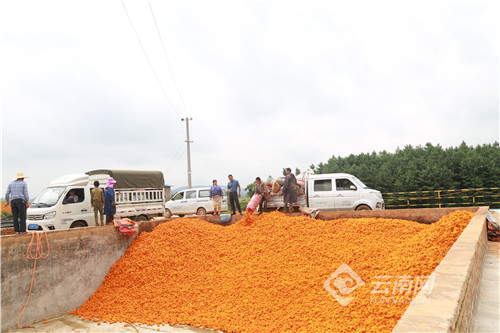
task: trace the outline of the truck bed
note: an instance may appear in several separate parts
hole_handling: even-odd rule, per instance
[[[271,195],[268,201],[267,202],[267,209],[273,209],[278,210],[284,208],[284,206],[283,195]],[[302,207],[307,206],[306,202],[307,202],[305,193],[300,195],[297,195],[297,198],[298,202],[294,204],[294,207]]]

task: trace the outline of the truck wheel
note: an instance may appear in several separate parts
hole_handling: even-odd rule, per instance
[[[197,213],[197,215],[201,216],[205,216],[206,214],[206,210],[203,208],[198,208]]]
[[[71,224],[70,228],[76,228],[87,227],[87,224],[85,222],[81,221],[76,221]]]
[[[371,208],[367,205],[361,204],[363,205],[359,205],[356,209],[356,211],[364,211],[371,210]]]
[[[167,218],[171,218],[172,214],[170,210],[168,209],[165,210],[165,215],[163,215]]]
[[[140,222],[149,221],[149,218],[148,217],[144,215],[141,215],[137,217],[136,222]]]

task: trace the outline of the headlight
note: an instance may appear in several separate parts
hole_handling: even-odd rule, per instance
[[[47,220],[54,219],[56,215],[56,214],[55,210],[54,212],[51,212],[44,215],[44,220]]]

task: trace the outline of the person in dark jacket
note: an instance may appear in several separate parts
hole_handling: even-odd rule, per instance
[[[115,195],[114,184],[117,182],[111,177],[110,177],[107,182],[105,186],[104,195],[104,214],[106,217],[106,224],[111,223],[113,220],[116,210]]]
[[[296,186],[296,176],[292,173],[290,168],[285,168],[286,176],[282,189],[283,195],[285,213],[292,212],[293,210],[293,203],[297,203]]]

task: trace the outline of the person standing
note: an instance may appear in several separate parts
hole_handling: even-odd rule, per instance
[[[285,213],[292,212],[293,210],[293,203],[297,203],[296,186],[296,178],[294,174],[292,173],[290,168],[286,168],[285,170],[286,174],[285,180],[282,188],[283,194]]]
[[[98,216],[99,214],[101,226],[104,226],[104,220],[103,216],[104,212],[104,193],[103,189],[99,188],[100,184],[97,180],[94,183],[94,189],[92,189],[91,194],[91,207],[93,207],[94,213],[95,222],[96,226],[99,226]]]
[[[114,185],[117,182],[111,177],[110,177],[107,182],[105,186],[104,195],[104,215],[106,215],[106,224],[111,223],[116,212],[115,194]]]
[[[265,208],[267,205],[267,201],[269,198],[269,192],[266,184],[262,182],[260,177],[256,177],[255,193],[261,195],[262,198],[259,204],[259,206],[258,210],[259,214],[262,214],[263,210],[263,206]]]
[[[229,193],[229,197],[232,211],[232,214],[235,215],[236,213],[236,208],[237,208],[241,216],[242,214],[243,216],[239,200],[240,195],[241,197],[241,188],[239,183],[238,180],[234,180],[233,176],[231,174],[227,177],[229,178],[229,182],[227,188]]]
[[[212,202],[214,209],[214,215],[220,215],[221,211],[223,192],[221,187],[217,185],[217,180],[213,180],[213,185],[210,190],[210,198]]]
[[[7,191],[5,195],[6,207],[11,203],[11,208],[13,217],[14,229],[15,234],[26,233],[26,216],[27,204],[29,200],[28,188],[26,182],[24,182],[24,178],[27,178],[23,172],[18,172],[16,176],[16,180],[12,182],[8,186]]]

